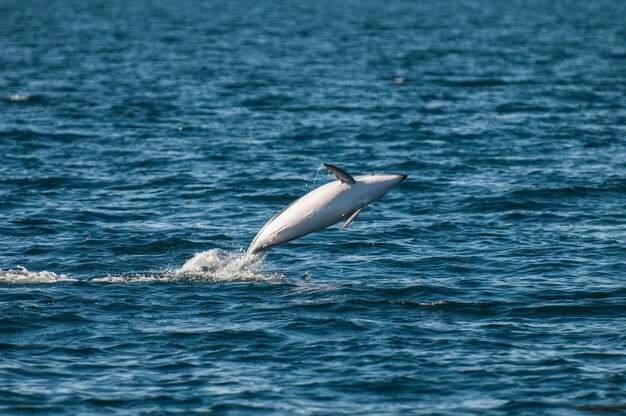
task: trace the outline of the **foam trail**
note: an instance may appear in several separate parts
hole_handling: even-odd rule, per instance
[[[17,269],[13,270],[4,270],[0,269],[0,284],[27,284],[50,283],[73,281],[77,281],[64,274],[55,274],[57,273],[47,271],[35,272],[28,271],[25,267],[17,266]]]
[[[244,252],[228,252],[217,248],[203,252],[197,253],[183,264],[180,268],[170,269],[163,272],[109,275],[102,277],[95,277],[87,280],[93,282],[119,283],[154,282],[175,282],[179,281],[202,282],[257,281],[282,281],[285,277],[282,273],[264,271],[261,267],[263,257],[259,255],[251,255]],[[16,270],[0,270],[0,284],[47,284],[61,282],[80,281],[65,274],[58,274],[48,271],[32,272],[18,265]]]

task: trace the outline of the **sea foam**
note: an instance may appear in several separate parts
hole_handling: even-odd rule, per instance
[[[72,281],[76,281],[76,279],[72,278],[65,274],[58,274],[48,271],[32,272],[21,266],[17,266],[17,269],[4,270],[0,269],[0,284],[28,284],[51,283]]]

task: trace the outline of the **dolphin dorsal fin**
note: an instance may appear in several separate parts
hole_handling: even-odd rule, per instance
[[[357,216],[361,211],[363,208],[363,206],[361,206],[353,212],[351,214],[348,218],[342,225],[339,229],[339,231],[341,231],[347,227]]]
[[[329,170],[342,182],[348,184],[354,184],[355,180],[352,176],[342,169],[337,167],[333,165],[324,163],[324,166]]]

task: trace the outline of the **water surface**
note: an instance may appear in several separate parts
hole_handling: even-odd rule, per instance
[[[191,1],[27,2],[7,0],[0,3],[0,408],[2,414],[128,414],[212,412],[216,414],[528,414],[572,415],[624,411],[626,379],[626,19],[624,2],[436,2],[386,1],[235,3]],[[293,200],[335,177],[317,169],[322,162],[334,163],[352,174],[407,173],[410,178],[367,209],[341,234],[335,227],[278,247],[262,260],[244,257],[243,251],[268,218]]]

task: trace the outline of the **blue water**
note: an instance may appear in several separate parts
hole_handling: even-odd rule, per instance
[[[560,415],[626,412],[626,11],[625,1],[571,2],[467,2],[351,1],[342,2],[40,1],[0,1],[0,414],[153,414],[207,412],[218,414],[541,414]],[[352,174],[407,173],[409,178],[363,212],[343,233],[333,227],[276,248],[260,261],[242,254],[261,226],[284,205],[335,177],[318,169],[323,162],[335,163]]]

